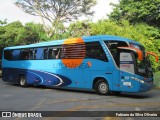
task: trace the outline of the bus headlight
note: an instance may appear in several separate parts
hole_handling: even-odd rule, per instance
[[[144,81],[140,79],[138,79],[136,80],[142,83],[144,83]]]
[[[144,83],[144,81],[143,80],[139,80],[139,82]]]
[[[139,79],[135,77],[130,77],[130,78],[139,82],[144,83],[144,80]]]

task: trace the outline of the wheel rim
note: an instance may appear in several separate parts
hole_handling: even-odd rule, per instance
[[[20,83],[22,86],[25,85],[25,78],[21,78]]]
[[[102,93],[107,93],[108,89],[108,87],[106,83],[104,82],[103,82],[99,84],[99,91]]]

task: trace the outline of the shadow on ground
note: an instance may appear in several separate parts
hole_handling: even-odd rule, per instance
[[[86,94],[98,94],[93,90],[84,90],[80,89],[76,90],[78,89],[64,88],[58,88],[46,86],[33,86],[29,85],[31,86],[26,87],[26,89],[32,88],[33,89],[45,89],[43,90],[48,89],[46,90],[51,89],[58,91],[65,92],[79,93]],[[139,99],[143,99],[156,97],[157,94],[153,94],[149,92],[141,93],[127,93],[123,92],[119,94],[117,94],[112,92],[108,95],[105,96],[113,96],[119,98],[117,97],[126,98]],[[17,84],[5,83],[5,82],[2,84],[9,85],[22,88],[23,89],[25,88],[23,88]]]

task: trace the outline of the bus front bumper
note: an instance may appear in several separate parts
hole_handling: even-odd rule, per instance
[[[139,92],[143,92],[150,91],[152,88],[153,90],[154,84],[153,86],[153,82],[148,82],[150,83],[146,82],[148,83],[145,82],[143,83],[139,83],[140,86],[139,89],[140,87]]]

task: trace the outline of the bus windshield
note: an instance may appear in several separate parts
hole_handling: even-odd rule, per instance
[[[114,41],[110,40],[112,41],[105,41],[106,44],[110,51],[115,62],[117,66],[118,67],[120,68],[121,61],[120,60],[120,52],[124,52],[125,51],[129,53],[131,53],[131,50],[132,52],[134,54],[130,56],[134,57],[133,62],[134,60],[134,69],[135,69],[133,73],[134,73],[141,76],[149,78],[154,76],[153,75],[153,74],[150,61],[148,57],[147,55],[146,57],[146,52],[144,47],[140,45],[132,43],[127,44],[126,42],[122,41]],[[136,49],[141,51],[142,55],[142,60],[140,60],[138,55],[137,52],[134,52],[132,51],[131,48]],[[125,49],[126,47],[126,50],[121,50],[124,49]],[[126,71],[128,71],[127,68]],[[131,72],[130,70],[129,72]],[[121,49],[118,49],[119,48]],[[124,71],[124,68],[123,69]]]
[[[153,77],[152,66],[151,68],[151,63],[148,57],[145,58],[141,61],[138,60],[138,58],[136,62],[137,62],[138,75],[140,75],[144,77],[150,78]]]
[[[138,60],[137,56],[135,54],[136,60],[137,74],[142,76],[145,77],[149,78],[153,77],[153,73],[150,60],[148,56],[146,56],[146,52],[144,47],[136,44],[130,43],[130,46],[138,49],[142,51],[143,55],[143,60],[139,61],[141,60]]]

